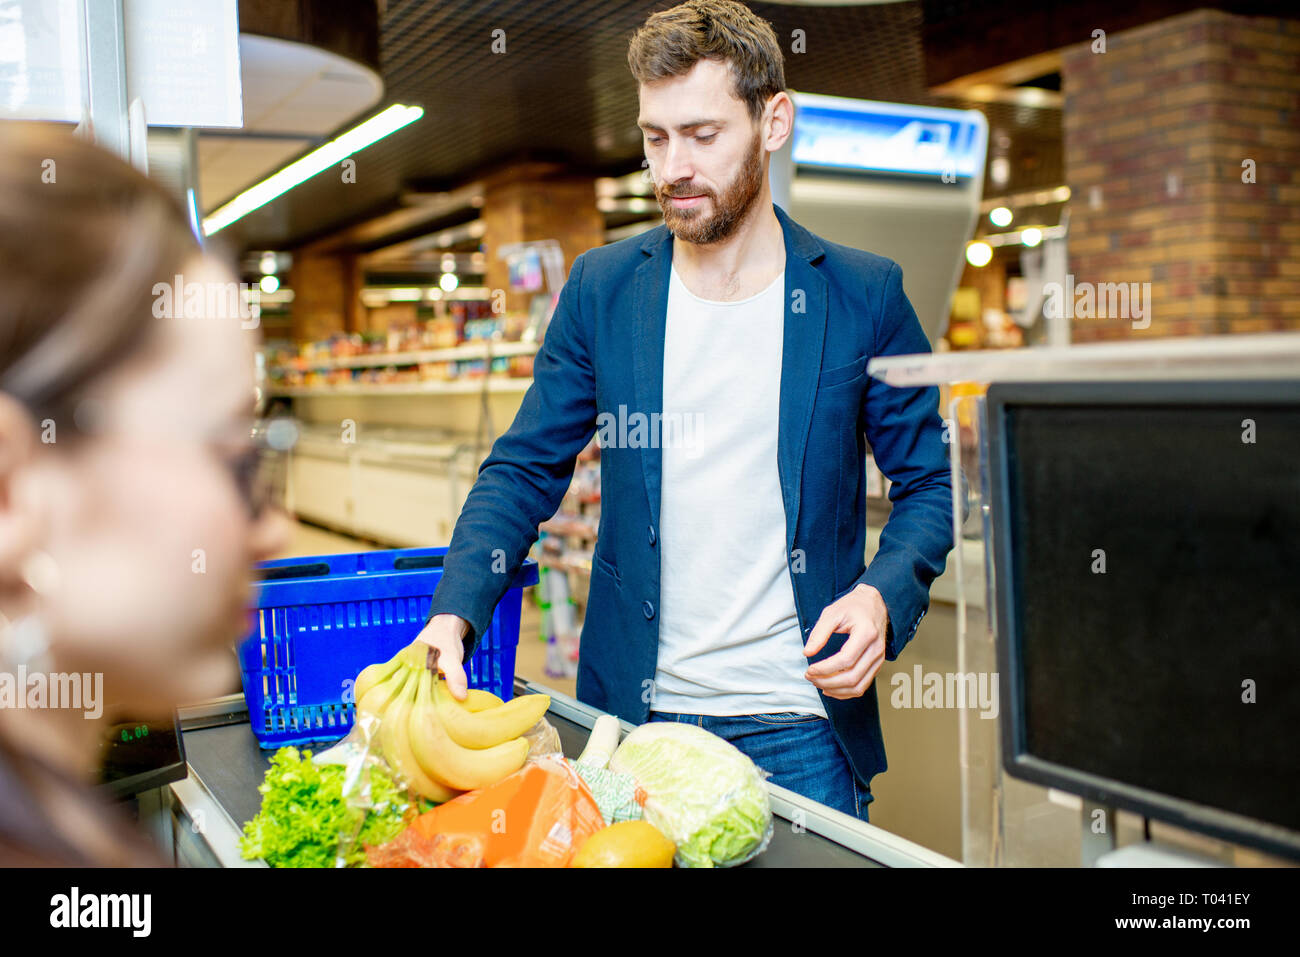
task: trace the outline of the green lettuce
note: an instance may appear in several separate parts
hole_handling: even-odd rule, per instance
[[[695,725],[659,721],[639,727],[626,737],[609,763],[610,770],[632,775],[646,795],[645,818],[676,844],[676,864],[685,867],[735,866],[750,860],[768,846],[774,828],[767,786],[754,762],[727,741]]]
[[[365,864],[364,845],[382,844],[396,836],[405,826],[404,816],[409,806],[404,792],[378,765],[368,768],[370,789],[364,807],[346,799],[343,792],[346,769],[343,765],[315,765],[311,760],[311,752],[287,746],[276,752],[259,791],[263,796],[260,812],[246,824],[239,846],[244,859],[263,859],[271,867],[333,867],[341,865],[358,866]]]

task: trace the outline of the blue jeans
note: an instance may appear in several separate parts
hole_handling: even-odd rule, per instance
[[[727,716],[712,716],[652,711],[648,720],[693,723],[727,740],[748,756],[761,768],[771,774],[768,781],[864,821],[868,821],[868,805],[873,799],[869,785],[857,780],[836,741],[827,719],[812,714],[780,713]]]

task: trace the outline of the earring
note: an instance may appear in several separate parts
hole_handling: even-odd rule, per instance
[[[49,654],[50,648],[47,631],[38,617],[34,615],[28,615],[11,624],[5,634],[4,655],[14,667],[15,675],[19,668],[31,673],[40,672],[49,672],[52,663]]]
[[[5,618],[1,631],[4,636],[3,654],[16,669],[21,668],[34,672],[48,672],[52,663],[49,653],[50,645],[45,626],[36,614],[29,614],[12,623]],[[37,550],[24,557],[19,566],[19,577],[40,598],[49,598],[59,589],[60,575],[57,563],[46,551]]]
[[[33,592],[44,598],[49,598],[57,591],[60,581],[60,573],[56,562],[47,552],[38,549],[25,556],[19,565],[19,573],[21,578]]]

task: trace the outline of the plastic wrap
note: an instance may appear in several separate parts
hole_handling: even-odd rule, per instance
[[[274,867],[335,867],[358,866],[365,862],[365,847],[390,841],[404,827],[411,809],[404,789],[391,778],[385,765],[362,744],[313,756],[311,752],[288,746],[277,752],[259,790],[264,795],[259,813],[245,825],[240,853],[247,859],[261,858]]]
[[[367,849],[367,861],[371,867],[382,868],[472,868],[485,866],[487,840],[484,835],[474,834],[445,835],[437,834],[426,836],[409,827],[391,841],[381,846]]]
[[[729,742],[697,726],[669,721],[643,725],[627,735],[610,762],[610,771],[632,775],[643,795],[644,817],[677,845],[676,862],[681,867],[736,866],[752,859],[767,847],[773,832],[773,819],[764,772]]]
[[[562,755],[562,744],[557,730],[543,717],[530,729],[522,735],[530,744],[527,758],[530,761],[544,756]]]
[[[567,760],[553,755],[538,758],[496,784],[467,793],[417,817],[405,833],[385,846],[371,850],[369,861],[378,867],[449,867],[567,867],[585,840],[605,826],[594,797]]]
[[[637,782],[630,774],[618,773],[599,766],[576,762],[573,767],[587,785],[596,801],[606,825],[627,821],[642,819],[645,813],[639,800]]]

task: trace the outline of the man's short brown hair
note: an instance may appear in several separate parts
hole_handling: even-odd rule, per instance
[[[783,54],[772,26],[743,4],[732,0],[687,0],[681,4],[652,15],[631,38],[628,55],[629,70],[640,85],[688,73],[700,59],[728,62],[734,81],[734,94],[746,104],[752,121],[758,122],[770,97],[784,90]]]

